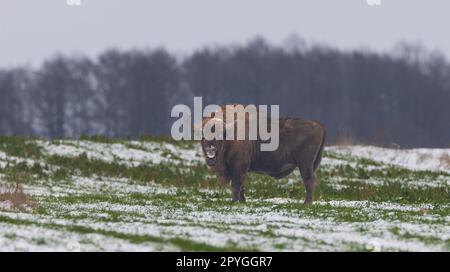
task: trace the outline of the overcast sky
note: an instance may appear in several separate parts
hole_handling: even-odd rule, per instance
[[[0,0],[0,68],[24,64],[37,65],[44,59],[56,52],[67,54],[82,53],[93,57],[106,48],[115,47],[125,49],[135,47],[139,48],[163,46],[178,54],[186,54],[197,48],[207,45],[217,44],[243,43],[257,35],[261,35],[273,43],[280,44],[290,35],[296,33],[308,42],[319,42],[346,49],[368,47],[377,50],[390,50],[400,40],[420,42],[430,49],[439,49],[450,57],[450,0],[381,0],[382,6],[371,7],[363,0],[151,0],[81,0],[81,6],[70,6],[65,2],[74,0]]]

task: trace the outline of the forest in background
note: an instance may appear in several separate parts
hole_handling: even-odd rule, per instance
[[[442,54],[436,51],[427,51],[417,44],[400,43],[392,52],[381,53],[364,49],[354,50],[342,50],[319,44],[308,44],[299,38],[293,38],[282,45],[273,45],[259,37],[245,44],[202,48],[186,56],[180,57],[162,48],[122,50],[112,49],[107,50],[94,59],[83,56],[56,55],[48,59],[39,68],[19,67],[0,69],[0,135],[34,135],[49,138],[75,138],[85,135],[100,135],[136,138],[145,135],[169,135],[174,118],[170,118],[170,112],[173,106],[180,103],[192,105],[194,96],[202,96],[204,104],[242,103],[247,104],[280,105],[280,115],[320,120],[328,129],[328,143],[344,142],[409,147],[450,147],[450,64]]]

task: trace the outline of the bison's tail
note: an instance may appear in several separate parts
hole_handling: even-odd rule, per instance
[[[321,124],[321,126],[323,130],[322,141],[315,159],[313,167],[314,167],[313,169],[315,172],[321,162],[322,156],[322,151],[323,153],[326,137],[326,131],[325,127]]]

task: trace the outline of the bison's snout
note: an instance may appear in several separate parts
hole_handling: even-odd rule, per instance
[[[217,151],[215,146],[209,146],[208,148],[207,146],[206,153],[207,158],[212,159],[216,157],[216,151]]]

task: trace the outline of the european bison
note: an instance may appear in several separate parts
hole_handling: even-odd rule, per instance
[[[202,147],[207,163],[225,184],[231,181],[232,198],[233,202],[245,202],[244,187],[244,182],[247,172],[253,172],[267,174],[277,179],[283,178],[291,173],[294,169],[298,167],[305,185],[307,195],[305,200],[305,204],[312,204],[313,200],[314,186],[314,173],[320,163],[326,135],[325,128],[320,122],[295,118],[279,118],[279,147],[274,151],[261,151],[260,146],[262,140],[250,140],[246,138],[245,140],[206,140],[205,138],[201,141]],[[223,122],[224,127],[228,124],[236,124],[236,119],[228,122],[223,118],[218,121]],[[203,119],[203,126],[213,118],[217,123],[218,118],[212,117]],[[225,112],[225,106],[222,106],[223,111]]]

